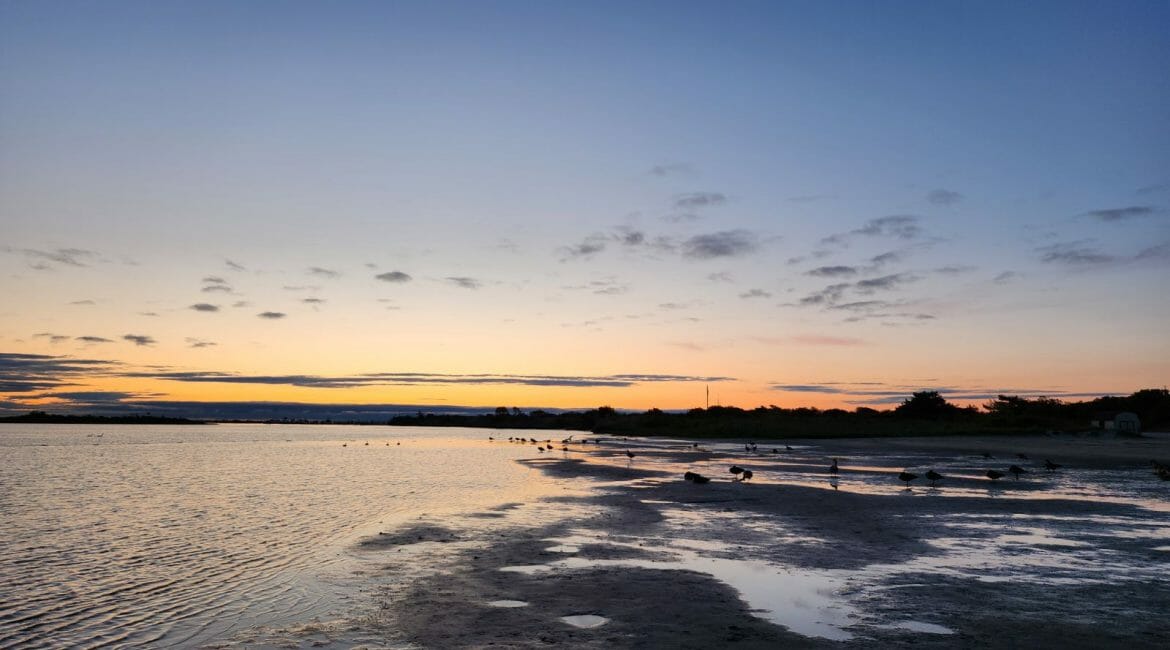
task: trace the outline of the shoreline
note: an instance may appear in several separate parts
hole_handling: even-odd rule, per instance
[[[1170,457],[1170,440],[992,436],[979,439],[940,438],[788,440],[794,451],[774,453],[760,440],[758,454],[742,453],[742,443],[698,440],[700,451],[663,439],[611,439],[517,462],[566,483],[566,494],[533,503],[509,503],[460,517],[418,518],[409,525],[365,539],[358,550],[380,568],[361,578],[374,603],[362,615],[332,629],[314,629],[314,645],[435,648],[867,647],[878,643],[900,647],[1166,647],[1170,637],[1159,616],[1170,607],[1170,580],[1163,572],[1170,554],[1170,487],[1143,467],[1146,457]],[[896,477],[908,462],[945,466],[941,487],[903,489]],[[1021,479],[991,482],[980,474],[987,464],[1027,463],[1030,472]],[[734,482],[725,467],[732,462],[755,469],[752,482]],[[842,458],[837,490],[828,485],[827,458]],[[680,479],[685,467],[714,479],[702,487]],[[1047,454],[1066,466],[1050,474],[1035,466]]]

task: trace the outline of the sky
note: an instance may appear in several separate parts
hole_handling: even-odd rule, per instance
[[[956,403],[977,404],[1001,394],[1081,399],[1165,386],[1170,370],[1170,2],[777,1],[773,2],[44,2],[0,3],[0,414],[39,409],[86,411],[279,403],[376,410],[376,406],[685,409],[707,404],[890,408],[916,390],[937,390]]]

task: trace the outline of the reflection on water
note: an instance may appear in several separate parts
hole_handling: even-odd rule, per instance
[[[0,648],[197,645],[257,625],[307,619],[335,606],[338,595],[327,579],[351,558],[346,548],[358,537],[420,512],[436,513],[531,500],[551,492],[552,481],[512,460],[529,455],[527,448],[489,443],[481,430],[284,425],[136,426],[3,425],[0,429],[0,521]]]
[[[857,613],[835,594],[841,590],[845,577],[841,572],[825,571],[801,571],[785,568],[759,560],[744,560],[706,555],[712,551],[730,551],[734,546],[715,541],[677,538],[658,540],[662,545],[661,550],[670,551],[669,559],[627,559],[607,560],[576,557],[557,560],[547,564],[506,567],[501,570],[535,575],[557,569],[584,569],[603,566],[634,567],[662,570],[689,570],[708,574],[735,588],[756,613],[769,620],[804,635],[835,640],[849,640],[854,636],[843,629]],[[639,542],[619,542],[609,537],[593,535],[584,530],[573,535],[547,540],[566,546],[603,545],[636,549],[642,548]]]

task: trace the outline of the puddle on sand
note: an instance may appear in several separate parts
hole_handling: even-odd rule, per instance
[[[599,627],[608,623],[610,619],[600,616],[589,614],[583,614],[581,615],[571,615],[560,617],[560,620],[575,627],[587,629]]]
[[[940,625],[916,621],[905,621],[891,624],[875,626],[881,629],[901,629],[921,633],[947,635],[955,633],[954,630]]]
[[[529,605],[529,603],[525,601],[511,600],[497,600],[488,602],[487,604],[492,607],[503,608],[512,608],[525,607]]]
[[[673,539],[665,542],[663,549],[674,554],[669,562],[638,559],[599,560],[574,557],[554,561],[547,565],[507,567],[501,569],[529,574],[554,568],[581,569],[600,567],[633,567],[657,570],[689,570],[707,574],[736,589],[756,615],[802,635],[842,641],[854,638],[853,634],[841,629],[854,623],[855,611],[838,595],[847,576],[840,572],[820,572],[787,570],[762,561],[704,557],[700,552],[714,550],[719,544],[705,540]],[[642,548],[639,544],[580,534],[550,540],[563,544],[593,544],[632,548]]]
[[[513,566],[500,567],[500,571],[519,573],[530,575],[551,571],[554,567],[551,565],[517,565]]]

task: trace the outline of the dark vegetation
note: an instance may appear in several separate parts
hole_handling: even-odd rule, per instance
[[[1054,431],[1081,431],[1090,429],[1092,420],[1102,413],[1133,412],[1139,416],[1144,430],[1170,430],[1170,392],[1165,389],[1145,389],[1126,397],[1103,397],[1083,402],[1066,402],[1048,397],[1031,398],[1001,395],[978,408],[952,405],[936,391],[918,391],[893,410],[880,411],[862,406],[852,411],[836,409],[761,407],[749,410],[733,407],[713,407],[682,412],[665,412],[655,408],[645,412],[621,412],[606,406],[585,411],[551,412],[537,410],[526,412],[517,408],[497,407],[494,412],[477,415],[451,415],[419,413],[412,416],[398,416],[390,420],[390,425],[479,427],[483,428],[579,430],[617,435],[752,438],[936,435],[1019,433]]]
[[[43,411],[33,411],[24,415],[4,417],[0,417],[0,423],[74,424],[165,424],[169,425],[184,424],[207,424],[203,421],[170,417],[145,415],[115,416],[77,415],[50,414]]]

